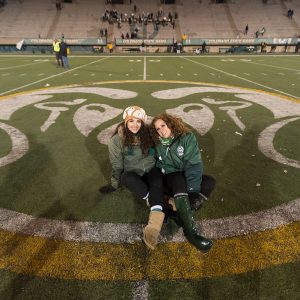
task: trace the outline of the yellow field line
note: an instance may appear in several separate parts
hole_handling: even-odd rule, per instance
[[[250,235],[219,240],[215,241],[215,245],[209,253],[205,254],[200,253],[188,243],[161,243],[155,251],[149,251],[143,243],[127,244],[89,243],[79,243],[46,239],[38,237],[20,235],[0,230],[0,269],[5,269],[16,273],[65,279],[94,280],[105,280],[109,281],[124,280],[130,280],[134,281],[145,279],[165,280],[182,279],[198,279],[204,277],[212,277],[243,273],[297,261],[299,258],[300,222],[294,223],[271,230]]]

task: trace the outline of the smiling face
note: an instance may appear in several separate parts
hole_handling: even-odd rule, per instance
[[[165,138],[170,138],[172,136],[172,132],[171,131],[167,125],[162,119],[158,119],[154,124],[156,130],[160,137]]]
[[[126,123],[126,125],[129,131],[130,131],[134,134],[136,134],[140,129],[142,125],[142,121],[140,119],[132,118],[133,119],[129,119]]]

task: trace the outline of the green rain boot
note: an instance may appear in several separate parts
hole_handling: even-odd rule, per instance
[[[180,196],[175,198],[175,202],[178,214],[181,221],[184,233],[187,240],[197,248],[202,251],[205,252],[209,251],[213,244],[214,243],[210,240],[197,234],[193,217],[193,215],[188,197],[189,196]]]

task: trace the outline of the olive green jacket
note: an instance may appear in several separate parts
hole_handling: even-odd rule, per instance
[[[134,172],[140,176],[141,176],[148,172],[155,166],[155,162],[154,149],[150,149],[149,155],[145,157],[139,145],[135,145],[129,148],[123,146],[123,139],[119,134],[115,134],[111,139],[108,145],[110,162],[112,167],[111,184],[114,188],[118,188],[120,185],[120,181],[121,175],[125,170],[126,172],[130,171]]]

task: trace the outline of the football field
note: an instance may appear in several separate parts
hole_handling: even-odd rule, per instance
[[[300,211],[300,56],[296,55],[153,56],[149,55],[125,56],[69,56],[70,68],[57,67],[54,56],[40,55],[0,55],[0,299],[256,299],[299,299]],[[170,239],[163,228],[159,245],[155,251],[148,250],[141,240],[143,227],[147,222],[149,210],[144,201],[134,198],[125,188],[108,195],[99,194],[98,189],[109,182],[111,169],[108,158],[107,144],[115,127],[122,119],[122,111],[131,104],[144,107],[150,119],[163,111],[181,117],[197,136],[204,165],[204,173],[214,176],[218,183],[207,203],[194,215],[199,231],[215,241],[210,253],[200,253],[186,241],[181,230]]]

